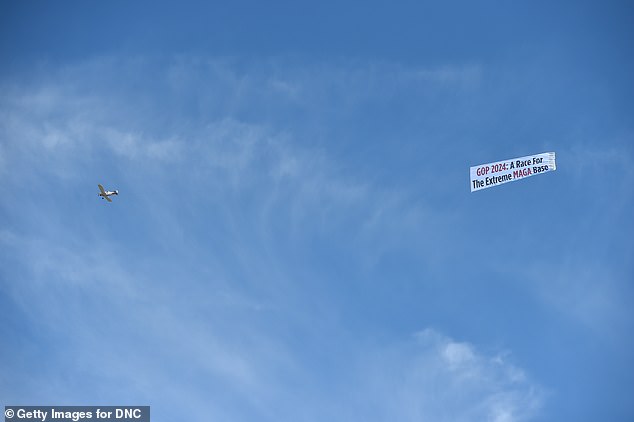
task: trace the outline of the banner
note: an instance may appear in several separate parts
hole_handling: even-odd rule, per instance
[[[486,164],[470,167],[470,180],[471,192],[487,188],[522,179],[534,175],[556,170],[555,156],[555,152],[549,152],[522,157]]]

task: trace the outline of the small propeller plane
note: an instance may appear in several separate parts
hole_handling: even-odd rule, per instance
[[[98,184],[98,185],[100,192],[98,195],[109,202],[112,202],[112,200],[108,197],[114,195],[118,195],[118,190],[110,191],[106,191],[101,184]]]

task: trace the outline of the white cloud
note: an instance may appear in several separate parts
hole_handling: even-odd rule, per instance
[[[475,357],[473,353],[472,348],[467,344],[461,343],[449,342],[444,348],[442,354],[443,358],[447,361],[450,369],[459,369],[459,368],[472,363]]]
[[[533,420],[539,413],[545,398],[543,391],[537,384],[525,377],[515,376],[523,371],[499,356],[487,356],[468,343],[456,341],[432,329],[426,329],[416,335],[414,343],[406,343],[386,349],[369,350],[369,357],[360,367],[360,385],[371,385],[373,400],[370,405],[371,412],[392,420],[411,421],[425,420],[442,421],[520,421]]]

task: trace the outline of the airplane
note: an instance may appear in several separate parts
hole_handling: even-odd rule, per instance
[[[108,197],[114,195],[118,195],[118,190],[110,191],[105,191],[102,185],[100,184],[98,184],[98,185],[100,192],[98,195],[109,202],[112,202],[112,200]]]

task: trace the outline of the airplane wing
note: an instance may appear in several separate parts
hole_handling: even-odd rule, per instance
[[[108,202],[112,202],[112,201],[108,196],[104,196],[104,197]]]
[[[107,198],[106,193],[102,185],[100,184],[98,184],[98,186],[100,190],[102,195]]]

